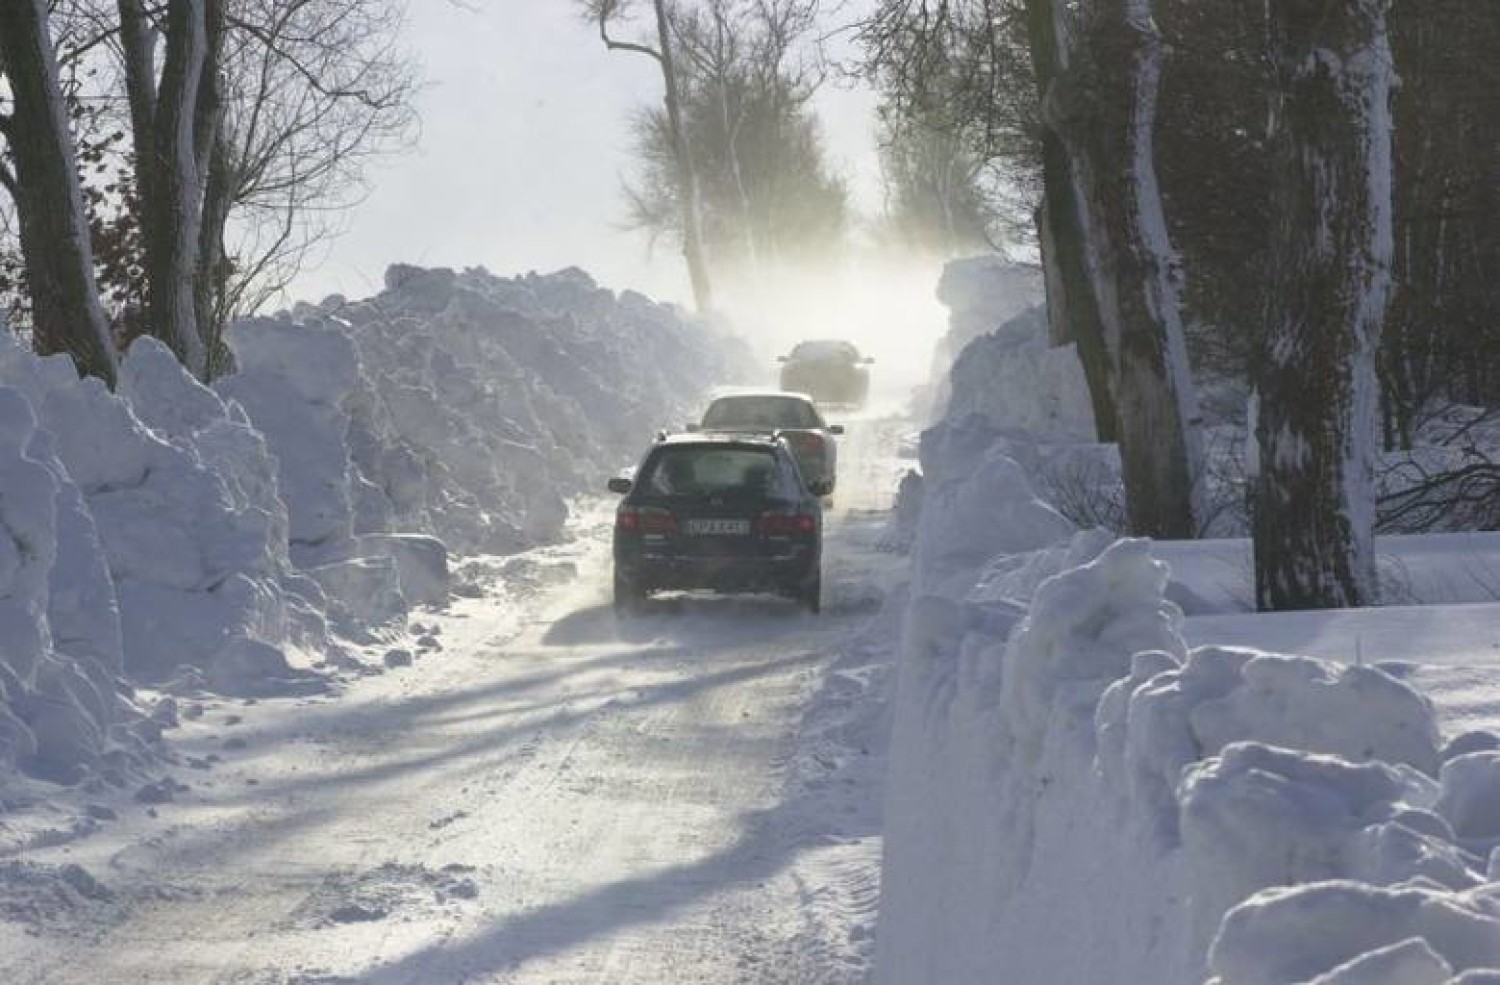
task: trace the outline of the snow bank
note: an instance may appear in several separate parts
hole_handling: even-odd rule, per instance
[[[895,715],[878,980],[986,982],[998,967],[1017,982],[1203,981],[1227,914],[1265,890],[1335,880],[1372,888],[1419,885],[1441,895],[1479,892],[1489,878],[1485,860],[1500,841],[1500,753],[1486,749],[1442,760],[1441,741],[1428,699],[1379,669],[1238,649],[1185,646],[1180,609],[1164,597],[1168,572],[1143,541],[1119,541],[1095,556],[1100,536],[1090,531],[1049,549],[986,565],[963,595],[923,594],[909,609]],[[1369,950],[1417,938],[1453,970],[1476,966],[1447,939],[1404,924]],[[1363,953],[1336,954],[1302,977],[1224,977],[1226,982],[1301,982]],[[1264,940],[1243,954],[1274,951]]]
[[[1037,498],[1022,467],[1009,455],[1000,434],[978,415],[971,415],[956,424],[940,424],[923,433],[921,449],[923,488],[921,509],[917,519],[915,569],[919,587],[964,573],[996,555],[1040,548],[1071,532],[1073,526],[1050,506]]]
[[[1500,981],[1500,897],[1494,885],[1457,894],[1421,884],[1399,887],[1373,887],[1344,880],[1264,891],[1241,904],[1227,918],[1212,953],[1213,985],[1270,985],[1311,980],[1319,985],[1416,985],[1423,982],[1475,985]]]
[[[981,414],[997,427],[1022,431],[1051,440],[1090,441],[1096,433],[1090,400],[1082,368],[1073,345],[1055,347],[1049,342],[1045,308],[1031,307],[969,343],[959,353],[951,372],[947,415],[958,417],[973,413]]]
[[[708,386],[736,377],[736,344],[640,295],[603,290],[579,270],[503,280],[484,272],[392,266],[381,295],[358,303],[339,298],[235,325],[227,338],[238,372],[215,385],[220,395],[241,405],[274,454],[288,514],[291,556],[328,596],[333,623],[343,634],[364,640],[361,627],[393,621],[412,604],[442,601],[448,594],[447,548],[463,553],[511,553],[561,538],[570,496],[601,490],[603,478],[633,459],[657,429],[683,417]]]
[[[1215,976],[1218,984],[1477,982],[1500,972],[1500,737],[1480,732],[1444,746],[1431,700],[1384,669],[1243,647],[1188,646],[1178,599],[1192,596],[1143,540],[1116,541],[1102,529],[1075,530],[1030,482],[1035,469],[1078,445],[1054,444],[966,405],[957,385],[949,416],[922,436],[922,490],[894,710],[876,979],[881,982],[1197,983]]]
[[[935,346],[930,372],[933,384],[918,402],[921,415],[930,420],[939,419],[946,411],[952,387],[948,374],[960,355],[970,343],[1044,300],[1044,286],[1040,269],[1030,265],[1010,263],[992,254],[950,262],[945,266],[935,296],[950,310],[948,330]]]
[[[139,338],[122,362],[118,393],[78,377],[67,357],[38,358],[0,328],[0,552],[0,807],[22,801],[17,791],[31,781],[123,783],[171,716],[148,717],[127,698],[135,684],[248,697],[319,690],[327,681],[312,665],[342,665],[347,643],[380,643],[413,604],[443,604],[450,591],[448,551],[513,551],[560,537],[570,495],[593,490],[709,386],[730,378],[741,347],[640,296],[603,291],[579,271],[504,280],[487,274],[395,267],[380,297],[236,324],[228,334],[237,369],[210,389],[191,378],[159,342]]]
[[[59,599],[70,611],[59,614],[59,629],[80,648],[94,649],[110,670],[139,681],[164,681],[188,667],[202,675],[206,684],[231,694],[258,690],[274,681],[296,678],[278,645],[291,637],[286,593],[278,579],[278,531],[273,519],[247,502],[237,502],[225,475],[212,466],[214,443],[236,440],[223,432],[249,426],[228,421],[228,410],[205,389],[193,382],[158,344],[145,341],[125,362],[120,395],[110,394],[97,380],[79,380],[66,357],[38,359],[8,339],[0,349],[0,380],[24,394],[64,475],[76,486],[80,501],[72,502],[76,528],[60,542],[72,564],[58,569]],[[135,415],[129,397],[147,376],[159,384],[141,406],[176,432],[153,432]],[[99,556],[76,539],[89,536],[86,513],[98,538]],[[117,608],[120,639],[118,661],[109,612],[112,601]],[[101,556],[114,597],[110,597],[95,557]],[[209,433],[200,451],[192,421]]]
[[[579,270],[504,279],[477,268],[460,272],[395,266],[386,273],[386,291],[364,302],[330,301],[236,328],[230,339],[247,379],[226,381],[279,452],[329,459],[308,447],[300,407],[308,405],[327,445],[342,439],[347,457],[326,465],[317,489],[290,490],[294,526],[304,516],[300,536],[321,544],[346,535],[398,531],[431,534],[459,553],[509,553],[560,538],[570,496],[601,489],[602,479],[633,460],[658,428],[686,418],[707,386],[737,380],[748,362],[740,345],[638,294],[608,292]],[[288,381],[294,392],[278,395],[259,381],[267,376]],[[309,367],[308,387],[299,386],[292,367]],[[333,386],[317,368],[333,367]]]
[[[1011,262],[992,254],[949,262],[945,266],[936,289],[936,297],[951,311],[949,329],[939,347],[939,357],[946,353],[947,359],[935,366],[934,376],[946,375],[955,357],[973,340],[995,329],[998,325],[1043,302],[1045,294],[1042,271],[1038,266]]]
[[[0,697],[0,788],[13,790],[19,775],[74,784],[93,777],[120,782],[138,744],[130,729],[140,718],[113,687],[121,659],[119,623],[92,523],[64,469],[51,452],[51,441],[39,428],[30,404],[18,389],[0,385],[0,533]],[[61,635],[54,639],[51,622],[55,614]]]

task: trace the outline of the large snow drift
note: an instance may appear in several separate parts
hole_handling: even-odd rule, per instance
[[[1500,962],[1500,736],[1477,732],[1444,739],[1431,701],[1386,669],[1241,648],[1187,645],[1181,608],[1169,598],[1169,571],[1144,541],[1118,541],[1102,530],[1073,531],[1031,486],[1026,465],[1057,454],[970,405],[923,435],[923,490],[894,714],[877,971],[880,982],[1191,983],[1264,985],[1312,982],[1372,985],[1500,980]]]
[[[565,497],[601,490],[604,477],[634,460],[656,429],[684,418],[707,386],[737,380],[746,361],[739,346],[704,326],[686,323],[674,309],[628,291],[616,296],[577,270],[502,280],[478,268],[459,273],[397,266],[387,272],[385,292],[364,302],[329,299],[316,309],[303,306],[288,316],[238,326],[231,339],[245,376],[280,379],[287,391],[246,401],[248,412],[276,443],[292,444],[307,406],[321,430],[340,432],[348,444],[347,478],[341,463],[314,488],[290,491],[295,540],[313,546],[344,535],[396,529],[432,534],[461,554],[510,552],[560,537],[566,514]],[[320,364],[335,371],[330,382]]]
[[[741,346],[639,295],[604,291],[578,270],[501,280],[486,273],[392,267],[379,297],[352,303],[340,299],[233,326],[228,335],[237,370],[208,389],[190,377],[159,342],[140,338],[124,359],[117,393],[77,376],[67,357],[38,358],[0,329],[0,601],[0,795],[11,805],[38,781],[124,783],[173,714],[151,715],[130,697],[139,683],[178,693],[205,691],[245,697],[319,689],[353,646],[391,638],[411,605],[443,603],[449,592],[448,551],[508,553],[561,538],[569,496],[602,488],[604,477],[635,458],[655,429],[679,418],[706,388],[734,377]]]

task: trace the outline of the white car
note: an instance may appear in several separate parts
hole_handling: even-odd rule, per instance
[[[736,392],[714,398],[705,410],[700,421],[686,426],[689,431],[741,434],[781,434],[790,446],[807,483],[825,483],[830,493],[836,482],[837,446],[833,436],[843,434],[843,426],[825,422],[811,398],[805,394],[769,390]]]

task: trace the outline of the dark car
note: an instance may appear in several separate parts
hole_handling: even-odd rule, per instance
[[[843,426],[826,424],[811,398],[803,394],[764,390],[739,390],[715,397],[706,408],[700,421],[686,426],[689,431],[741,434],[779,435],[784,438],[791,449],[807,482],[825,484],[829,493],[835,489],[837,470],[837,444],[833,436],[844,434]]]
[[[624,613],[635,609],[652,591],[700,589],[722,592],[773,592],[794,598],[813,613],[821,607],[822,483],[806,483],[786,442],[779,438],[687,434],[664,437],[652,447],[632,477],[610,479],[609,490],[625,494],[617,510],[613,542],[615,607]]]
[[[867,367],[873,360],[862,356],[854,344],[841,340],[826,339],[799,342],[787,355],[777,358],[783,364],[780,374],[780,385],[783,390],[805,393],[821,404],[862,408],[868,396],[869,374]]]

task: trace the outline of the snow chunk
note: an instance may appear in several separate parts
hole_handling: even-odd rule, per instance
[[[1387,947],[1375,950],[1352,960],[1313,980],[1309,985],[1444,985],[1450,980],[1452,968],[1420,938],[1412,938]]]
[[[1390,819],[1402,804],[1423,799],[1423,792],[1408,775],[1381,763],[1355,763],[1247,742],[1229,745],[1219,755],[1190,767],[1182,778],[1181,823],[1183,843],[1191,861],[1197,939],[1205,949],[1217,929],[1221,917],[1233,904],[1267,887],[1349,876],[1350,847],[1363,829]]]
[[[1481,751],[1458,756],[1444,763],[1440,775],[1441,793],[1436,806],[1437,811],[1452,824],[1454,830],[1460,837],[1473,842],[1486,843],[1488,847],[1500,846],[1500,751]]]
[[[1092,726],[1096,704],[1112,682],[1128,673],[1134,653],[1161,650],[1179,661],[1187,657],[1180,633],[1182,614],[1162,594],[1168,579],[1167,567],[1151,558],[1148,540],[1117,541],[1096,559],[1048,580],[1038,589],[1026,619],[1011,638],[1006,651],[1006,682],[1000,709],[1013,730],[1023,736],[1040,735],[1055,714]],[[1092,746],[1092,728],[1085,739]]]
[[[1280,985],[1314,979],[1364,956],[1417,938],[1454,970],[1500,969],[1500,901],[1492,889],[1453,894],[1428,886],[1374,887],[1346,881],[1330,881],[1301,886],[1269,889],[1243,902],[1227,915],[1210,957],[1214,985]]]
[[[1336,755],[1357,762],[1375,759],[1390,763],[1403,763],[1430,774],[1437,773],[1439,735],[1430,702],[1409,686],[1376,669],[1228,647],[1198,647],[1182,665],[1135,664],[1130,675],[1116,682],[1100,704],[1096,721],[1105,773],[1123,782],[1169,844],[1176,838],[1176,784],[1183,768],[1236,742],[1255,741],[1309,752]]]

